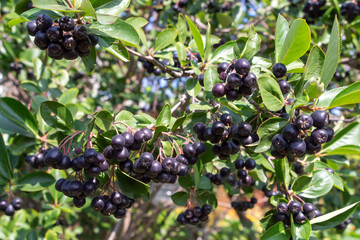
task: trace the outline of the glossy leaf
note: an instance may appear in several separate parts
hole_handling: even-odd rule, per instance
[[[345,105],[354,104],[360,103],[360,82],[356,82],[352,84],[344,89],[336,95],[328,108],[332,108]]]
[[[279,56],[287,34],[289,30],[289,25],[286,19],[280,14],[279,13],[277,20],[275,34],[275,61],[278,62],[279,62]]]
[[[196,44],[198,50],[200,54],[201,58],[203,58],[204,52],[204,46],[202,38],[200,33],[197,27],[196,26],[188,16],[185,16],[189,26],[191,32]]]
[[[168,46],[173,43],[177,36],[177,30],[173,28],[169,28],[160,32],[157,36],[154,47],[154,52],[156,52]]]
[[[4,178],[10,180],[13,176],[13,169],[12,169],[9,156],[8,151],[4,142],[2,135],[0,133],[0,175]]]
[[[82,11],[77,9],[73,9],[66,5],[61,1],[53,0],[32,0],[34,6],[41,9],[51,10],[55,11],[66,12],[82,12]]]
[[[58,102],[52,101],[46,101],[41,103],[40,108],[41,115],[43,119],[48,125],[57,129],[65,130],[67,131],[72,130],[73,126],[73,118],[71,113],[68,108],[64,105]]]
[[[200,92],[202,88],[201,85],[200,85],[198,80],[194,78],[189,78],[186,82],[186,90],[189,95],[193,97],[196,97]]]
[[[302,191],[299,195],[306,198],[310,198],[310,199],[319,197],[324,195],[329,192],[332,188],[334,182],[331,173],[330,173],[326,170],[323,170],[319,171],[314,171],[311,182],[308,187],[308,188]]]
[[[185,206],[187,204],[188,200],[190,197],[189,193],[182,191],[181,192],[177,192],[172,195],[171,198],[174,203],[175,204],[179,206]]]
[[[294,222],[294,217],[295,216],[291,215],[291,229],[292,239],[295,240],[307,240],[310,238],[311,232],[311,225],[308,219],[306,222],[302,224],[298,224]]]
[[[279,222],[274,225],[266,230],[262,235],[260,239],[261,240],[286,240],[290,239],[291,235],[291,232],[285,227],[284,223],[280,222]]]
[[[281,159],[276,159],[275,164],[275,168],[276,176],[279,182],[284,183],[285,186],[288,187],[290,183],[291,178],[290,177],[290,170],[288,160],[285,158]]]
[[[112,126],[113,117],[109,111],[105,110],[102,110],[97,113],[96,112],[95,119],[95,124],[101,129],[105,131],[109,131]]]
[[[96,7],[96,9],[95,9],[98,21],[103,24],[109,24],[115,22],[120,14],[128,7],[131,1],[132,0],[113,0],[109,1],[106,1],[106,3]]]
[[[125,195],[131,198],[135,198],[144,195],[148,194],[150,186],[146,184],[118,170],[119,171],[116,171],[117,182],[118,182],[120,188]]]
[[[26,175],[20,179],[17,183],[15,187],[20,190],[27,192],[33,192],[40,191],[48,187],[54,183],[55,183],[55,178],[51,175],[47,173],[43,172],[33,172]]]
[[[168,126],[170,124],[171,116],[171,110],[170,105],[166,104],[161,111],[158,116],[156,122],[155,126]]]
[[[278,84],[276,80],[268,76],[263,76],[258,79],[258,83],[260,91],[260,92],[263,102],[267,109],[271,111],[277,111],[281,109],[284,105],[283,95]]]

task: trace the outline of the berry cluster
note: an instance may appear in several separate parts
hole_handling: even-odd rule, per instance
[[[180,0],[175,4],[173,4],[172,8],[175,12],[179,13],[184,11],[184,9],[188,4],[189,0]]]
[[[40,151],[34,155],[27,155],[25,158],[25,162],[29,164],[32,167],[37,169],[45,166],[45,160],[44,158],[45,156],[48,152],[49,151],[44,149],[46,148],[42,147],[38,150]]]
[[[356,17],[360,15],[360,1],[356,1],[358,2],[347,2],[342,4],[341,7],[341,15],[343,15],[348,22],[349,22],[353,21]]]
[[[276,191],[272,190],[269,190],[265,185],[262,189],[262,190],[266,197],[271,198],[272,196],[281,195],[281,192]]]
[[[126,213],[126,209],[131,208],[134,203],[134,200],[129,198],[123,194],[119,192],[116,191],[112,193],[110,197],[108,195],[98,196],[94,198],[93,199],[91,203],[91,208],[92,208],[96,211],[98,211],[105,216],[109,216],[112,215],[116,218],[122,218],[124,217]]]
[[[231,205],[235,210],[240,211],[248,211],[246,210],[251,209],[255,207],[253,206],[257,203],[257,199],[253,197],[252,197],[250,201],[233,201],[232,200]]]
[[[290,225],[290,214],[292,214],[294,218],[295,223],[301,224],[305,222],[307,218],[308,219],[310,220],[312,219],[321,216],[320,210],[316,209],[314,205],[310,203],[306,203],[302,206],[300,202],[296,201],[292,201],[288,204],[284,203],[285,202],[280,202],[277,207],[277,212],[275,216],[275,220],[283,222],[287,225]]]
[[[324,12],[321,8],[324,6],[325,6],[326,2],[325,0],[308,0],[305,4],[303,11],[308,17],[313,18],[317,18],[321,16]]]
[[[342,223],[337,226],[336,225],[336,229],[340,230],[344,230],[352,221],[353,217],[352,215],[351,217]]]
[[[217,70],[220,79],[226,83],[219,83],[215,84],[212,90],[213,95],[218,98],[225,96],[229,101],[233,101],[237,100],[242,96],[248,96],[255,92],[257,87],[257,79],[255,75],[249,71],[251,67],[249,61],[245,59],[237,59],[239,60],[234,60],[231,64],[224,62],[218,65]]]
[[[254,183],[254,181],[250,176],[248,173],[248,171],[250,171],[256,168],[256,163],[254,159],[253,159],[250,158],[245,161],[241,159],[237,159],[235,162],[235,167],[238,171],[237,174],[238,178],[242,181],[240,182],[246,186],[250,186],[249,185]]]
[[[73,60],[80,56],[81,57],[85,57],[90,54],[92,46],[96,46],[98,42],[98,36],[94,34],[87,34],[86,26],[80,25],[75,26],[75,22],[73,18],[66,16],[61,17],[58,22],[53,22],[49,16],[45,14],[39,14],[36,19],[27,23],[27,29],[30,36],[34,36],[34,42],[40,49],[48,51],[48,56],[59,61],[64,58],[68,60]]]
[[[0,200],[0,211],[2,211],[8,216],[13,216],[15,213],[15,211],[20,210],[22,207],[23,202],[21,198],[17,197],[13,198],[10,204],[7,200]]]
[[[58,179],[55,185],[55,189],[60,192],[69,197],[73,197],[73,203],[75,207],[80,208],[84,206],[86,202],[86,197],[94,194],[99,187],[100,183],[98,179],[94,177],[88,179],[84,182],[82,182],[78,180],[69,180],[62,178]]]
[[[208,216],[211,212],[211,206],[205,204],[201,207],[197,206],[191,209],[188,209],[184,211],[185,212],[179,214],[177,218],[177,222],[181,225],[191,224],[192,225],[197,225],[200,221],[204,222],[209,220]]]
[[[334,131],[331,127],[327,127],[329,120],[329,116],[327,112],[321,110],[317,110],[310,115],[302,114],[297,117],[294,122],[286,125],[283,129],[282,134],[277,134],[273,137],[272,141],[272,145],[273,149],[271,152],[272,156],[279,158],[283,158],[288,155],[288,158],[301,157],[305,155],[305,153],[312,154],[318,153],[321,149],[321,145],[332,140],[334,135]],[[312,127],[317,128],[312,131],[308,130]],[[310,136],[307,134],[310,133]]]
[[[142,58],[137,59],[141,62],[145,70],[146,69],[149,74],[153,74],[152,73],[157,76],[162,75],[160,74],[165,73],[159,68],[154,66],[154,64]],[[161,63],[164,65],[168,65],[170,64],[169,60],[166,59],[161,61]]]

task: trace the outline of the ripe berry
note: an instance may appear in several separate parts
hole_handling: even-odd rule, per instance
[[[314,214],[315,212],[315,217],[318,217],[322,215],[320,211],[321,210],[315,209]]]
[[[15,210],[20,210],[22,206],[23,201],[22,200],[21,198],[17,197],[13,199],[11,204],[12,204]]]
[[[295,216],[294,220],[296,223],[301,224],[305,222],[306,220],[306,216],[301,212],[300,212]]]
[[[185,209],[184,215],[185,213],[185,218],[189,219],[193,218],[194,215],[192,210],[191,209],[187,209],[186,211]]]
[[[195,142],[193,145],[193,147],[194,147],[196,151],[196,155],[199,156],[205,153],[206,151],[206,147],[204,143],[199,142]]]
[[[5,210],[8,204],[9,203],[5,200],[0,200],[0,210],[3,211]]]
[[[315,211],[315,208],[313,204],[309,203],[305,203],[303,206],[303,211],[306,215],[307,214],[311,213]]]
[[[220,169],[220,174],[222,177],[226,177],[230,175],[231,172],[229,168],[224,167]]]
[[[254,197],[252,197],[250,201],[252,204],[256,204],[257,203],[257,199]]]
[[[117,208],[117,210],[113,213],[114,217],[120,219],[118,218],[123,218],[126,214],[126,209],[121,208]]]
[[[249,64],[248,60],[244,59],[240,59],[235,62],[235,69],[237,73],[243,76],[248,74],[250,70],[250,62]]]
[[[117,205],[121,203],[122,201],[122,194],[119,192],[113,192],[111,195],[110,199],[112,203]]]
[[[86,198],[81,199],[76,197],[73,198],[73,203],[75,207],[80,208],[84,206],[86,202]]]
[[[91,42],[89,38],[87,37],[85,37],[85,38],[81,40],[77,40],[77,44],[76,48],[79,52],[86,53],[90,51],[91,49]]]
[[[59,27],[65,31],[72,31],[74,29],[75,25],[74,19],[68,16],[64,16],[59,19]]]
[[[186,224],[188,220],[185,218],[185,214],[184,213],[180,213],[182,214],[179,214],[177,218],[177,222],[181,225],[185,225]]]
[[[228,84],[230,88],[237,88],[242,86],[243,85],[242,80],[240,75],[236,73],[232,73],[228,76],[227,80],[227,84]]]
[[[254,159],[249,158],[249,160],[248,158],[245,162],[245,168],[248,170],[252,170],[256,168],[256,163]]]
[[[233,120],[231,115],[226,113],[224,114],[222,114],[220,118],[220,121],[226,125],[228,126],[232,124]]]
[[[89,34],[88,36],[91,42],[91,43],[92,46],[96,46],[98,42],[99,39],[97,35],[95,34]]]
[[[247,75],[242,78],[242,81],[243,85],[249,88],[255,87],[257,84],[257,79],[255,75],[256,74],[254,74],[250,72]]]
[[[173,158],[169,157],[165,158],[164,158],[162,162],[162,166],[163,170],[164,171],[168,173],[172,172],[174,170],[175,166],[175,162]]]
[[[195,217],[194,217],[190,219],[189,222],[190,224],[195,225],[199,223],[199,218]]]
[[[66,50],[68,51],[64,51],[64,58],[68,60],[74,60],[79,57],[79,53],[77,51],[73,50]]]
[[[187,144],[183,146],[183,150],[185,157],[191,158],[192,157],[196,155],[196,150],[192,144]]]
[[[311,138],[312,137],[307,137],[305,138],[306,148],[306,152],[309,154],[315,154],[319,152],[320,152],[321,148],[321,145],[319,144],[314,143]]]
[[[322,144],[326,142],[327,142],[328,136],[328,134],[326,130],[324,129],[318,129],[314,130],[311,134],[311,137],[312,141],[316,144]]]
[[[222,141],[221,148],[221,154],[228,155],[230,155],[232,151],[232,146],[229,142],[225,141],[223,143]]]
[[[329,122],[329,116],[327,112],[322,110],[317,110],[312,113],[311,116],[313,120],[313,126],[317,128],[322,128],[326,126]]]
[[[145,138],[146,137],[144,132],[140,130],[138,131],[134,134],[134,138],[135,142],[140,143],[144,143],[146,141]]]
[[[44,159],[45,163],[49,165],[56,165],[56,164],[61,162],[63,158],[63,154],[61,150],[58,148],[54,148],[49,150]]]
[[[295,121],[295,124],[297,128],[302,130],[306,130],[310,129],[313,125],[313,120],[311,116],[306,114],[302,114],[297,117]]]
[[[110,216],[111,214],[115,213],[116,209],[117,211],[117,206],[112,203],[111,201],[105,201],[105,205],[103,209],[102,208],[102,212],[106,215]]]
[[[300,133],[299,129],[295,126],[297,125],[291,124],[287,124],[284,128],[282,132],[283,137],[285,140],[290,141],[295,140]]]
[[[278,83],[280,87],[282,94],[284,95],[290,92],[290,84],[285,80],[281,80],[279,81],[278,82]]]
[[[39,47],[40,49],[45,50],[47,48],[49,43],[50,43],[50,40],[49,40],[45,31],[39,30],[41,31],[39,31],[35,34],[35,38],[34,41],[35,45]]]
[[[226,90],[224,85],[220,83],[218,83],[213,87],[212,92],[213,96],[218,98],[222,97],[226,94]]]
[[[280,222],[284,222],[286,218],[286,215],[282,213],[278,212],[275,214],[275,217],[276,221]]]
[[[99,175],[101,171],[101,168],[97,166],[92,166],[90,167],[85,169],[85,173],[90,176],[95,177]]]
[[[330,142],[334,137],[334,130],[330,127],[325,127],[324,129],[327,131],[328,137],[326,142]]]
[[[64,49],[69,50],[73,50],[75,49],[77,44],[76,41],[72,35],[65,35],[62,40],[63,45]]]
[[[86,39],[88,35],[87,36],[87,31],[85,27],[81,25],[79,25],[74,28],[73,34],[76,40],[82,40]],[[89,38],[90,44],[91,42]]]
[[[286,148],[288,144],[286,140],[284,138],[282,134],[276,134],[272,139],[272,145],[274,149],[278,151],[282,151],[282,150],[286,149]]]
[[[96,160],[97,154],[96,150],[93,149],[93,148],[90,148],[86,149],[83,155],[84,156],[84,160],[89,163],[94,163]]]
[[[221,63],[220,63],[217,68],[217,71],[219,74],[226,71],[230,64],[225,62]]]
[[[154,156],[150,153],[149,152],[145,152],[141,154],[139,162],[139,166],[145,168],[149,168],[151,167],[154,160]]]
[[[130,156],[131,152],[125,147],[124,146],[122,150],[117,152],[115,156],[116,160],[120,162],[127,160],[128,157]]]
[[[238,127],[238,134],[241,136],[245,137],[250,136],[250,135],[252,131],[252,127],[249,123],[245,122],[242,122]]]
[[[203,123],[199,122],[195,124],[194,123],[193,130],[194,132],[198,134],[203,134],[206,127]]]
[[[28,34],[31,36],[35,36],[35,35],[39,30],[39,29],[36,24],[36,21],[34,20],[29,22],[28,21],[27,26]]]
[[[97,188],[96,184],[92,182],[88,181],[87,181],[83,183],[83,193],[85,193],[87,195],[91,195],[95,193]]]
[[[300,138],[296,138],[296,139],[290,142],[287,148],[287,152],[290,156],[299,157],[303,156],[305,154],[306,150],[306,145],[305,141],[304,141]]]
[[[113,137],[111,141],[111,146],[116,150],[121,151],[125,145],[125,138],[121,135],[117,135]]]
[[[241,169],[245,167],[245,164],[243,160],[241,159],[237,159],[235,162],[235,168],[237,169]]]
[[[230,89],[232,90],[228,90],[226,93],[226,97],[228,101],[235,101],[239,99],[240,98],[240,94],[239,90],[235,89]]]
[[[36,24],[39,29],[44,31],[48,29],[52,26],[52,20],[48,15],[44,14],[41,14],[37,16],[36,20]]]
[[[13,216],[15,214],[15,210],[12,204],[8,204],[5,210],[4,211],[6,216]]]
[[[49,40],[53,42],[57,42],[61,40],[63,36],[63,34],[62,30],[58,27],[55,26],[50,28],[47,31],[47,36]]]
[[[186,176],[188,172],[188,166],[183,164],[180,164],[178,174],[178,176]]]
[[[152,131],[150,129],[146,128],[142,128],[141,130],[145,135],[144,139],[146,140],[144,141],[148,141],[152,139],[153,135]]]
[[[196,206],[197,207],[194,207],[192,211],[193,211],[193,213],[194,217],[198,217],[197,218],[201,217],[202,213],[202,209],[200,207]]]
[[[253,93],[253,89],[249,87],[243,86],[240,88],[239,87],[240,95],[245,96],[249,96]]]
[[[219,174],[215,174],[214,176],[213,174],[212,181],[215,185],[222,185],[223,183],[223,177]]]
[[[225,127],[224,123],[223,123],[219,121],[215,122],[214,122],[211,129],[213,133],[219,136],[221,136],[223,133],[225,129]]]
[[[132,161],[128,159],[129,160],[124,161],[119,164],[120,170],[126,173],[130,173],[133,169],[133,163]]]
[[[277,63],[273,66],[272,71],[277,78],[281,78],[284,77],[287,71],[287,69],[285,65],[281,63]]]
[[[246,170],[242,169],[243,170],[239,170],[237,174],[238,177],[242,180],[244,180],[246,177],[248,175]]]
[[[296,201],[293,201],[289,203],[288,208],[290,212],[290,213],[295,214],[299,213],[300,211],[301,213],[301,207],[302,207],[300,202]]]
[[[277,207],[277,211],[280,213],[287,213],[288,209],[288,205],[286,203],[282,202],[280,202]]]

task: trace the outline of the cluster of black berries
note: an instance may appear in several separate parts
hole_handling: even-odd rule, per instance
[[[29,164],[32,167],[38,169],[36,168],[41,168],[45,166],[45,155],[47,154],[48,150],[47,150],[43,147],[42,146],[39,150],[39,152],[34,155],[27,155],[25,158],[25,162]]]
[[[204,3],[202,8],[204,12],[206,9],[208,13],[213,13],[226,12],[231,10],[232,8],[232,2],[227,1],[220,5],[216,0],[208,0],[210,1],[206,1],[206,3]]]
[[[184,9],[188,4],[189,0],[180,0],[178,1],[174,4],[173,4],[172,8],[175,12],[179,13],[184,11]]]
[[[22,207],[23,202],[21,198],[17,197],[13,198],[10,204],[7,200],[0,200],[0,211],[2,211],[8,216],[13,216],[15,213],[15,211],[20,210]]]
[[[341,15],[343,15],[348,22],[349,22],[353,21],[356,17],[360,15],[360,1],[356,1],[358,2],[347,2],[342,4],[341,7]]]
[[[250,184],[254,183],[253,179],[248,175],[248,171],[250,171],[256,168],[256,163],[254,159],[253,159],[250,158],[245,161],[241,159],[237,159],[235,162],[235,168],[238,170],[237,175],[238,177],[245,186],[249,186]]]
[[[220,116],[220,120],[213,123],[211,127],[207,127],[202,123],[196,123],[193,127],[193,131],[197,134],[197,138],[201,141],[209,141],[215,144],[211,150],[214,155],[218,155],[221,160],[225,160],[229,159],[231,155],[238,153],[240,150],[240,145],[244,146],[255,142],[259,139],[257,134],[252,132],[252,127],[250,123],[244,122],[237,124],[233,124],[232,116],[228,114],[224,114]],[[221,142],[220,146],[217,144]]]
[[[13,62],[11,63],[10,64],[10,71],[14,71],[19,74],[20,72],[23,68],[23,64],[19,62]]]
[[[290,85],[286,79],[283,79],[283,78],[286,74],[287,73],[287,69],[285,65],[281,63],[277,63],[273,66],[272,71],[276,78],[281,78],[278,82],[278,83],[280,87],[281,91],[283,94],[284,95],[290,92]]]
[[[351,217],[342,223],[336,226],[336,229],[340,230],[344,230],[352,221],[353,217],[352,215]]]
[[[126,213],[126,209],[131,208],[134,203],[134,200],[129,198],[125,195],[119,192],[116,191],[112,193],[110,197],[108,195],[98,196],[94,198],[93,199],[91,203],[91,208],[92,208],[96,211],[98,211],[105,216],[109,216],[112,215],[116,218],[122,218],[124,217]]]
[[[28,23],[27,27],[29,35],[35,36],[34,42],[41,50],[48,50],[48,56],[59,61],[64,58],[68,60],[73,60],[80,56],[81,57],[85,57],[89,55],[91,51],[91,47],[97,45],[98,41],[98,36],[94,34],[87,34],[86,26],[80,25],[75,26],[75,22],[73,18],[66,16],[61,17],[58,22],[53,23],[52,19],[47,14],[39,14],[36,19]]]
[[[221,80],[226,83],[218,83],[213,86],[212,93],[217,98],[226,96],[229,101],[234,101],[239,99],[243,96],[249,96],[256,91],[257,87],[257,80],[256,75],[250,72],[250,64],[248,60],[244,59],[235,60],[230,64],[226,62],[219,64],[217,71]]]
[[[73,203],[75,207],[80,208],[84,206],[86,202],[86,197],[94,194],[98,188],[99,188],[100,184],[99,180],[95,177],[91,177],[84,182],[82,182],[78,180],[69,180],[62,178],[58,179],[55,185],[55,189],[60,192],[61,192],[65,195],[73,198]]]
[[[77,172],[84,170],[85,174],[93,177],[97,176],[102,172],[104,172],[108,170],[110,166],[108,162],[102,153],[98,153],[97,151],[92,148],[89,148],[85,150],[84,154],[74,158],[72,160],[67,156],[63,154],[61,150],[57,148],[54,148],[49,150],[44,159],[45,165],[56,169],[60,169],[65,170],[71,168]]]
[[[324,5],[325,7],[326,1],[324,0],[308,0],[305,4],[303,11],[308,17],[313,18],[317,18],[321,16],[324,12],[325,11],[321,9]]]
[[[191,209],[188,209],[184,211],[185,212],[179,214],[177,218],[177,222],[181,225],[191,224],[192,225],[197,225],[201,220],[201,222],[205,222],[209,220],[208,216],[211,212],[212,210],[210,205],[205,204],[201,207],[197,206]]]
[[[296,157],[301,157],[305,155],[305,153],[312,154],[318,153],[321,149],[321,145],[332,140],[334,135],[334,131],[331,127],[327,127],[329,120],[329,116],[327,112],[321,110],[317,110],[310,115],[302,114],[297,117],[294,122],[286,125],[283,129],[282,133],[278,134],[273,137],[272,142],[273,149],[271,152],[272,156],[279,158],[283,158],[287,156],[291,158]],[[317,128],[311,131],[309,129],[313,127]],[[310,136],[308,136],[308,132],[312,132]]]
[[[155,67],[156,66],[152,63],[142,58],[137,59],[141,62],[142,62],[143,67],[146,69],[149,74],[153,74],[152,73],[156,76],[158,76],[164,73],[161,68]],[[161,63],[164,65],[168,65],[170,64],[169,60],[166,59],[161,61]]]
[[[235,210],[240,211],[248,211],[246,210],[251,209],[255,207],[253,206],[257,203],[257,199],[253,197],[252,197],[250,201],[233,201],[232,200],[231,205]]]
[[[280,202],[277,207],[277,212],[275,215],[275,219],[278,221],[284,222],[284,224],[289,225],[290,225],[290,214],[292,214],[294,218],[295,223],[301,224],[305,222],[307,218],[308,219],[310,220],[312,219],[321,216],[320,210],[316,209],[314,205],[310,203],[306,203],[302,206],[300,202],[296,201],[292,201],[288,204],[284,203],[285,202]]]

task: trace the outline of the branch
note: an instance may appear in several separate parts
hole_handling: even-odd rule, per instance
[[[151,56],[147,56],[143,55],[140,53],[136,52],[136,51],[129,48],[126,48],[130,54],[143,58],[158,67],[163,71],[167,73],[173,77],[176,78],[184,77],[194,75],[194,71],[190,70],[179,72],[171,69],[162,64],[153,57]]]
[[[273,159],[273,158],[268,156],[264,153],[261,154],[266,158],[266,159],[274,170],[275,168],[275,167],[272,161]]]

